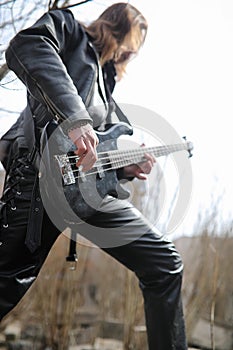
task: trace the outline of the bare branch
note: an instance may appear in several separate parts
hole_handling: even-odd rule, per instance
[[[0,81],[5,77],[9,70],[9,69],[6,63],[4,63],[0,68]]]
[[[74,4],[61,7],[62,9],[69,8],[81,5],[88,2],[92,1],[94,0],[85,0]]]
[[[10,4],[14,1],[13,0],[10,0],[6,1],[0,4],[0,7],[6,5]]]
[[[0,108],[0,112],[5,112],[11,114],[18,114],[21,112],[17,111],[14,111],[3,108]],[[0,117],[1,119],[1,115]]]
[[[50,0],[49,5],[49,10],[60,8],[60,9],[64,9],[73,7],[81,5],[90,1],[93,1],[91,0],[84,0],[80,2],[74,4],[70,4],[69,6],[69,1],[65,0],[61,6],[58,5],[59,1],[60,0],[56,0],[53,2]]]
[[[58,4],[59,0],[54,0],[53,2],[50,0],[49,5],[49,10],[57,9],[58,8]]]

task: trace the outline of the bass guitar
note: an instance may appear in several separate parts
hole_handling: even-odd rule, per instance
[[[57,127],[53,130],[55,135],[50,138],[48,143],[49,155],[43,156],[48,169],[50,167],[51,174],[46,176],[48,182],[46,186],[46,191],[53,191],[53,197],[55,192],[61,193],[74,213],[83,220],[87,219],[97,211],[100,207],[104,197],[108,195],[121,199],[125,199],[129,197],[129,192],[124,189],[121,185],[117,175],[118,169],[132,164],[136,164],[145,161],[145,153],[153,154],[156,158],[180,151],[187,151],[190,157],[193,146],[191,142],[185,140],[181,143],[152,147],[142,147],[135,149],[118,149],[117,142],[119,137],[123,135],[132,135],[132,129],[128,124],[122,122],[109,125],[105,131],[96,131],[99,141],[97,148],[98,158],[92,169],[86,172],[82,172],[82,169],[76,167],[77,157],[74,153],[73,145],[68,137]]]

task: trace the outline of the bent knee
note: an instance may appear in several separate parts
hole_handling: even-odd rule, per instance
[[[164,242],[163,248],[161,247],[153,252],[153,250],[151,251],[150,264],[142,265],[139,271],[135,271],[136,275],[139,279],[140,285],[142,288],[146,287],[167,288],[174,285],[181,286],[182,282],[183,272],[183,263],[182,258],[180,254],[176,249],[173,243],[168,241]]]

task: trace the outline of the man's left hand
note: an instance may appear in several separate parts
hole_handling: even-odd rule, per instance
[[[135,177],[141,180],[146,180],[147,178],[146,174],[147,175],[150,174],[153,167],[156,161],[154,157],[152,155],[145,153],[144,157],[147,159],[147,160],[138,164],[135,164],[124,167],[124,175],[126,178]]]

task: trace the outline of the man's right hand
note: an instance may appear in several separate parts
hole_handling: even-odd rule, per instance
[[[86,124],[86,125],[78,127],[73,129],[68,132],[68,135],[75,145],[77,149],[74,153],[80,158],[76,164],[77,168],[78,167],[82,166],[82,171],[86,172],[92,168],[97,159],[97,155],[96,148],[98,144],[98,138],[94,130],[90,124]]]

